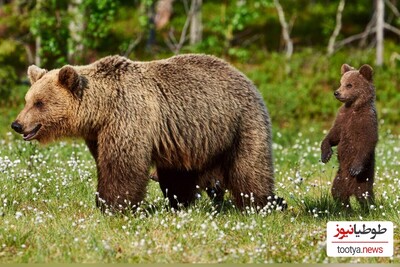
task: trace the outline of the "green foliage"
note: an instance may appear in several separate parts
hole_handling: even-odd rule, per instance
[[[53,68],[67,63],[67,40],[69,36],[68,27],[67,1],[43,0],[37,0],[34,10],[32,11],[30,33],[36,38],[40,38],[40,49],[38,52],[42,60],[42,65],[48,68]]]
[[[37,0],[34,8],[32,11],[30,33],[36,38],[40,38],[41,45],[39,52],[43,62],[43,65],[49,68],[54,68],[68,63],[68,42],[71,38],[69,28],[72,19],[69,9],[70,1],[41,0]],[[111,23],[114,19],[117,5],[115,1],[109,0],[93,1],[95,0],[86,0],[78,7],[83,16],[83,21],[77,22],[84,25],[84,31],[78,34],[82,36],[80,44],[71,44],[74,46],[83,45],[85,51],[97,49],[102,46],[111,28]]]
[[[241,31],[248,25],[255,21],[263,12],[262,10],[272,2],[270,1],[246,1],[240,0],[233,4],[233,10],[228,7],[228,15],[227,19],[233,31]]]
[[[17,42],[10,40],[5,40],[0,43],[0,103],[3,104],[7,102],[12,94],[12,91],[18,80],[18,74],[15,67],[20,67],[25,59],[21,54],[21,48]]]
[[[91,49],[95,49],[99,47],[100,43],[106,38],[109,32],[116,13],[117,3],[112,0],[85,0],[82,5],[80,5],[81,12],[85,14],[85,23],[86,27],[83,36],[83,42],[86,47]]]
[[[235,35],[241,32],[247,28],[253,26],[265,13],[266,8],[271,6],[272,1],[268,0],[252,0],[248,1],[240,0],[232,0],[221,3],[212,3],[203,6],[203,14],[212,14],[207,20],[203,20],[205,32],[204,33],[204,39],[197,49],[210,51],[217,54],[227,55],[243,59],[248,59],[248,51],[244,51],[243,47],[236,46],[232,45],[235,40]]]
[[[11,99],[13,98],[15,88],[14,88],[19,80],[20,73],[27,71],[25,69],[27,58],[24,47],[24,42],[28,39],[27,34],[29,28],[28,25],[28,7],[27,7],[21,3],[21,5],[6,5],[0,8],[0,105],[8,104],[12,103]],[[15,10],[19,10],[19,14],[16,13]]]
[[[295,127],[299,130],[315,121],[327,121],[328,128],[341,103],[333,97],[333,91],[338,88],[340,79],[340,68],[343,63],[347,63],[357,68],[364,64],[373,65],[375,54],[373,50],[339,52],[330,57],[314,50],[305,50],[300,53],[295,53],[289,62],[282,54],[274,53],[266,55],[260,67],[255,67],[247,64],[239,66],[255,83],[263,95],[274,124],[280,128]],[[384,120],[385,124],[394,126],[400,124],[397,107],[400,100],[400,95],[398,91],[400,80],[398,73],[400,66],[387,66],[383,68],[375,68],[374,84],[376,88],[378,116]],[[390,56],[393,47],[388,43],[386,59]]]
[[[281,1],[287,20],[293,22],[291,34],[295,44],[295,52],[289,62],[279,52],[281,31],[278,18],[272,0],[227,0],[225,1],[204,1],[202,6],[203,26],[203,41],[195,47],[184,46],[181,52],[196,52],[212,54],[224,57],[235,65],[252,79],[262,92],[274,122],[281,127],[306,124],[310,121],[328,121],[334,116],[340,104],[331,97],[333,89],[338,86],[340,65],[346,62],[358,67],[366,62],[374,66],[374,50],[358,50],[348,47],[330,57],[324,55],[328,37],[333,29],[338,1],[312,2],[304,0],[294,1]],[[39,52],[42,57],[44,67],[53,68],[67,63],[67,43],[71,38],[68,27],[71,18],[68,8],[70,1],[38,0],[33,2],[21,2],[17,5],[4,5],[3,10],[7,12],[5,18],[0,17],[0,22],[5,24],[6,36],[11,37],[0,42],[1,84],[3,99],[7,99],[7,93],[17,80],[16,75],[25,78],[27,59],[23,48],[33,47],[36,36],[41,38],[42,48]],[[131,55],[140,60],[166,57],[172,55],[162,39],[169,34],[169,28],[157,34],[157,42],[154,49],[146,49],[146,39],[149,32],[149,18],[152,14],[155,0],[118,1],[106,0],[99,1],[87,0],[78,9],[84,13],[85,28],[82,41],[84,48],[84,61],[113,53],[124,53],[137,37],[139,41]],[[388,65],[376,70],[377,103],[379,114],[388,124],[399,125],[399,120],[395,108],[400,96],[396,89],[399,85],[398,71],[399,65],[395,59],[390,64],[389,59],[398,52],[398,46],[393,42],[385,41],[385,60]],[[362,30],[370,18],[371,7],[362,1],[347,2],[343,17],[342,35],[357,33]],[[169,27],[174,28],[178,37],[188,15],[182,1],[174,1],[174,10]],[[17,35],[19,24],[21,33],[23,37]],[[30,25],[30,35],[25,32]],[[21,10],[15,14],[10,11]]]
[[[173,6],[173,12],[169,25],[164,29],[156,33],[156,43],[152,49],[148,49],[149,41],[153,44],[153,35],[150,36],[151,18],[154,14],[155,0],[116,1],[108,0],[85,0],[78,7],[84,18],[84,29],[81,35],[82,39],[79,44],[71,44],[71,36],[68,26],[73,18],[68,9],[72,1],[37,0],[35,1],[11,1],[0,8],[7,14],[6,19],[0,18],[0,23],[6,26],[8,36],[19,38],[27,45],[35,48],[35,37],[41,37],[42,47],[39,52],[46,68],[57,67],[67,62],[68,48],[70,55],[76,46],[84,46],[76,50],[84,55],[69,58],[77,63],[85,63],[95,58],[112,53],[123,53],[135,39],[140,40],[132,52],[143,58],[152,58],[171,52],[165,42],[170,34],[169,30],[173,28],[175,37],[179,36],[188,15],[184,3],[191,5],[189,0],[175,0]],[[242,61],[253,60],[253,53],[260,51],[278,51],[284,47],[281,41],[281,26],[272,0],[227,0],[223,1],[204,1],[202,6],[203,28],[203,41],[192,48],[186,44],[180,52],[198,52],[230,57]],[[305,45],[324,50],[335,24],[335,15],[339,0],[330,1],[280,0],[290,27],[295,50],[301,50]],[[343,26],[339,39],[349,35],[361,32],[371,18],[373,7],[360,0],[347,2],[343,17]]]
[[[4,104],[9,98],[12,89],[15,85],[17,80],[17,76],[13,67],[11,66],[3,66],[0,70],[0,103]]]
[[[139,23],[140,27],[144,28],[145,30],[149,25],[149,15],[151,15],[151,10],[153,9],[155,2],[155,0],[141,0],[140,3],[140,8]]]

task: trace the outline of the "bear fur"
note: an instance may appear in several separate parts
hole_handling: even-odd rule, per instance
[[[368,204],[372,204],[374,200],[373,186],[374,180],[375,152],[375,148],[378,141],[378,129],[377,114],[375,106],[375,89],[373,83],[373,71],[371,67],[367,65],[363,65],[359,70],[355,70],[345,63],[341,68],[342,76],[339,89],[334,92],[334,96],[340,101],[344,103],[339,110],[333,126],[321,144],[321,159],[323,163],[328,162],[332,155],[332,147],[337,145],[339,169],[333,183],[331,191],[334,199],[343,203],[346,207],[350,207],[349,197],[355,195],[357,199],[363,208],[368,208]]]
[[[33,65],[28,68],[28,75],[32,85],[26,95],[26,105],[11,127],[23,135],[25,140],[37,139],[41,144],[64,137],[80,137],[84,139],[96,162],[98,175],[97,204],[100,208],[125,209],[136,205],[144,199],[149,178],[149,169],[154,163],[161,189],[174,208],[179,204],[188,205],[195,199],[197,188],[204,189],[218,181],[219,192],[229,190],[237,207],[241,208],[249,204],[265,206],[274,195],[274,175],[271,142],[271,121],[262,98],[253,83],[240,72],[225,62],[212,56],[188,54],[157,61],[139,62],[118,56],[109,56],[85,66],[65,66],[60,69],[46,71]]]

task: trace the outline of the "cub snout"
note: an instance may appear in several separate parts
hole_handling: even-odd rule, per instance
[[[340,97],[340,92],[339,91],[335,91],[334,94],[334,95],[336,98]]]

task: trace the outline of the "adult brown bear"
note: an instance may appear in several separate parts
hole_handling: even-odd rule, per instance
[[[232,194],[235,203],[240,209],[249,204],[261,207],[266,205],[274,194],[274,178],[271,142],[271,122],[262,98],[252,82],[237,70],[225,62],[212,56],[188,54],[157,61],[137,62],[118,56],[107,57],[85,66],[67,66],[49,71],[33,66],[29,67],[28,73],[32,86],[26,94],[26,105],[12,125],[13,129],[22,134],[25,140],[37,139],[41,144],[63,137],[80,137],[84,139],[97,164],[98,178],[98,193],[97,204],[103,208],[123,209],[140,203],[144,199],[149,178],[148,172],[151,165],[155,164],[161,189],[174,208],[180,203],[186,205],[194,201],[197,187],[204,188],[217,181],[222,190],[228,189]],[[282,199],[275,198],[281,205]]]

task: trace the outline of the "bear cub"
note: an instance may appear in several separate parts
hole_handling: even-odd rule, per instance
[[[341,68],[342,77],[340,83],[340,87],[334,93],[335,98],[344,104],[339,110],[333,126],[321,144],[321,161],[326,164],[333,154],[332,147],[337,146],[339,169],[333,183],[331,192],[335,200],[341,203],[346,207],[350,208],[349,198],[353,195],[355,195],[362,208],[367,209],[369,204],[374,203],[373,185],[374,181],[375,149],[378,139],[378,131],[377,114],[375,106],[375,89],[373,83],[373,69],[368,65],[364,65],[357,71],[345,63]]]

